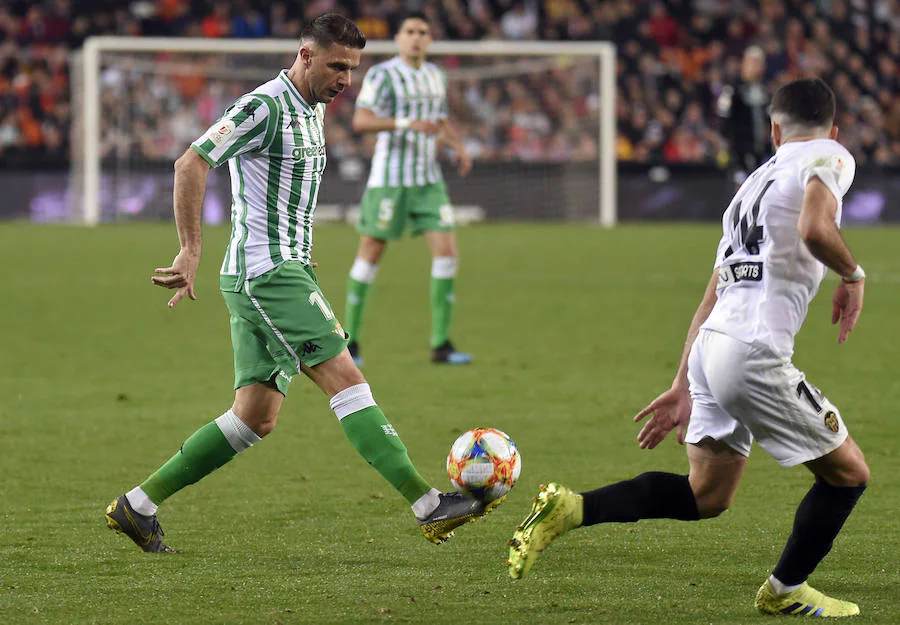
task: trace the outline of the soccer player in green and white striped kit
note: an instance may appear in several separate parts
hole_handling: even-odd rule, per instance
[[[192,434],[172,458],[136,487],[111,502],[106,511],[107,526],[130,537],[143,551],[172,552],[162,541],[156,508],[173,494],[208,475],[272,431],[292,377],[301,371],[324,391],[349,440],[360,454],[409,502],[425,537],[436,544],[449,538],[454,528],[483,514],[491,507],[457,493],[444,494],[431,487],[416,471],[399,436],[375,402],[371,390],[346,349],[347,338],[318,285],[311,260],[313,214],[326,159],[324,133],[325,105],[351,84],[351,71],[358,66],[365,39],[353,22],[333,13],[312,20],[301,32],[300,50],[292,67],[236,101],[215,124],[186,151],[175,163],[174,211],[181,248],[170,267],[157,269],[152,282],[177,291],[168,303],[171,308],[186,296],[195,300],[194,281],[201,254],[201,207],[209,170],[228,161],[233,191],[232,233],[220,274],[220,287],[230,314],[235,373],[235,400],[230,409]]]
[[[436,363],[468,364],[472,356],[455,349],[448,336],[453,306],[458,257],[454,228],[454,216],[437,159],[438,144],[444,143],[454,150],[460,174],[465,176],[471,168],[471,158],[448,121],[447,82],[444,72],[425,58],[432,39],[429,22],[424,13],[412,12],[401,21],[395,38],[400,55],[370,68],[365,78],[358,99],[352,127],[358,132],[377,132],[378,137],[366,191],[362,199],[358,229],[361,235],[357,256],[349,274],[345,320],[350,339],[349,349],[356,363],[361,364],[360,333],[365,305],[378,270],[378,264],[388,242],[401,237],[408,222],[413,235],[424,234],[432,254],[430,298],[432,315],[431,360]]]

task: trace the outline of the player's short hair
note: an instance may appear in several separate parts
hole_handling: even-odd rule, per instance
[[[404,13],[400,14],[395,24],[394,30],[395,34],[399,33],[403,25],[407,20],[414,19],[420,20],[431,26],[431,21],[423,11],[409,11]]]
[[[351,48],[362,49],[366,46],[366,38],[353,21],[341,15],[334,13],[327,13],[317,17],[302,27],[300,35],[301,41],[311,41],[324,48],[328,48],[334,43]]]
[[[778,89],[773,97],[769,110],[770,116],[775,123],[793,130],[803,130],[807,131],[829,129],[833,126],[836,107],[834,94],[828,85],[820,78],[804,78],[787,83]]]

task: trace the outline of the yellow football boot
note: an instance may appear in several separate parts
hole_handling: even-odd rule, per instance
[[[582,524],[583,514],[583,497],[556,482],[541,486],[539,494],[534,498],[531,512],[517,528],[509,542],[509,558],[507,562],[509,574],[513,579],[521,579],[526,575],[544,550],[555,538]]]
[[[779,615],[820,617],[846,617],[858,615],[860,611],[858,606],[851,602],[831,598],[804,583],[797,589],[782,595],[777,595],[768,580],[760,587],[755,600],[755,606],[764,613]]]

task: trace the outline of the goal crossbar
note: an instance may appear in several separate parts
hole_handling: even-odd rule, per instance
[[[86,39],[82,52],[84,136],[83,147],[83,190],[84,220],[87,225],[97,225],[101,218],[100,196],[101,56],[103,52],[189,52],[256,54],[291,54],[298,50],[298,42],[294,39],[266,39],[262,40],[144,37],[99,36]],[[615,226],[617,219],[615,144],[616,133],[614,101],[612,97],[615,92],[615,46],[609,42],[519,42],[486,40],[473,42],[437,41],[429,46],[429,53],[435,55],[480,56],[520,56],[595,57],[599,63],[599,89],[609,99],[600,107],[598,145],[599,177],[598,212],[600,224],[605,227]],[[390,55],[396,53],[396,44],[390,40],[375,40],[367,42],[365,53]]]

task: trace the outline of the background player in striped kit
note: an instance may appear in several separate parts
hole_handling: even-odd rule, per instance
[[[357,364],[361,364],[359,340],[366,301],[388,241],[401,237],[408,221],[413,235],[424,234],[432,253],[430,298],[432,315],[431,358],[435,363],[466,364],[472,360],[470,355],[456,350],[448,337],[453,306],[458,255],[454,229],[454,215],[437,160],[437,146],[443,142],[455,151],[460,174],[466,176],[472,165],[466,149],[449,124],[445,73],[435,65],[426,61],[427,50],[432,40],[429,22],[422,12],[409,13],[401,22],[395,37],[399,50],[398,56],[372,67],[366,76],[358,100],[352,126],[359,132],[378,132],[378,137],[366,191],[362,200],[358,229],[361,235],[356,258],[349,274],[345,320],[350,339],[349,349]]]
[[[152,283],[177,291],[168,304],[172,308],[185,296],[195,300],[194,279],[201,255],[201,208],[209,169],[228,161],[233,189],[232,233],[220,274],[220,287],[230,313],[235,372],[235,401],[229,410],[191,435],[170,460],[135,488],[110,503],[105,514],[109,527],[129,536],[143,551],[172,552],[162,541],[156,508],[173,494],[208,475],[272,431],[292,377],[302,371],[324,391],[347,436],[359,453],[410,503],[425,537],[436,544],[448,538],[456,527],[487,512],[484,505],[457,493],[441,494],[418,475],[399,436],[375,402],[369,386],[346,350],[347,337],[319,287],[310,261],[313,215],[325,161],[324,106],[351,84],[351,71],[358,66],[365,38],[349,19],[329,13],[310,22],[301,33],[301,47],[292,67],[235,102],[216,123],[179,158],[175,166],[174,210],[181,249],[170,267],[157,269]]]

